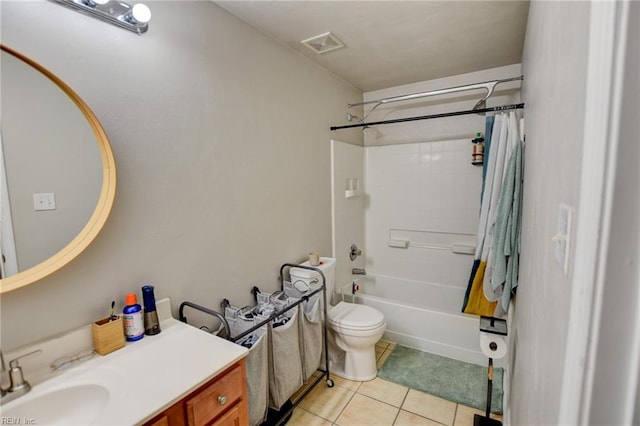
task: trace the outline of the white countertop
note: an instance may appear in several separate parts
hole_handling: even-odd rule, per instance
[[[78,417],[78,424],[111,425],[129,425],[143,423],[169,407],[230,366],[247,355],[249,350],[171,318],[161,322],[161,333],[154,336],[146,336],[138,342],[127,342],[125,347],[104,356],[97,355],[90,360],[73,367],[61,374],[34,386],[29,393],[0,407],[2,416],[23,416],[33,419],[33,424],[56,424],[69,423],[69,419],[38,418],[38,407],[45,404],[39,403],[57,391],[72,387],[81,392],[96,384],[108,391],[108,401],[91,410],[91,419],[87,422],[87,417]],[[30,408],[29,404],[33,399],[35,408]],[[71,406],[72,411],[77,407]]]

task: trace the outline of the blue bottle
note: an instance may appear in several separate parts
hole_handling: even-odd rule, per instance
[[[160,326],[156,309],[156,303],[154,293],[154,287],[150,285],[146,285],[142,287],[142,291],[144,307],[144,324],[145,334],[150,335],[155,335],[161,332]]]
[[[123,321],[125,337],[127,341],[136,341],[142,339],[144,336],[144,323],[141,305],[137,304],[137,298],[135,293],[130,293],[126,295],[125,302],[125,306],[123,310]]]

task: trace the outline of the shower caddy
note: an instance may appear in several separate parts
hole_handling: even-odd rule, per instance
[[[326,278],[323,272],[318,268],[285,262],[280,268],[280,289],[285,293],[284,269],[292,267],[306,269],[318,272],[322,279],[322,284],[318,287],[296,297],[292,297],[293,301],[284,308],[278,310],[239,334],[232,336],[231,328],[225,315],[206,307],[188,301],[182,302],[179,308],[179,320],[187,324],[187,319],[184,313],[184,308],[189,307],[217,318],[221,323],[220,329],[214,332],[220,333],[224,330],[223,337],[235,343],[245,337],[268,326],[272,321],[281,316],[297,309],[297,313],[301,318],[296,318],[296,326],[299,331],[302,326],[298,326],[298,321],[304,321],[304,314],[301,304],[313,300],[316,295],[322,294],[322,315],[320,319],[322,332],[321,343],[324,360],[324,369],[316,368],[315,371],[320,371],[321,375],[310,380],[313,376],[309,373],[303,375],[303,382],[308,385],[291,405],[283,405],[279,408],[287,408],[283,411],[277,410],[277,419],[270,424],[279,425],[288,420],[294,409],[316,386],[324,378],[329,388],[333,387],[335,382],[330,378],[329,367],[327,310]],[[262,374],[262,368],[254,368],[259,371],[248,371],[253,364],[247,361],[247,376],[250,383],[250,376]],[[224,312],[231,307],[229,299],[223,299],[221,306]],[[254,285],[251,291],[256,301],[261,290]],[[272,372],[274,360],[269,358],[268,371]],[[302,351],[305,349],[299,347],[296,340],[296,348],[282,348]],[[304,371],[304,354],[300,354],[301,360],[301,367]],[[268,341],[269,349],[273,353],[272,341]],[[268,377],[266,386],[268,386],[273,377]],[[295,392],[286,396],[286,400],[290,398]],[[251,396],[250,394],[249,403],[251,411]],[[269,406],[268,396],[266,408]],[[272,337],[271,331],[267,335]]]

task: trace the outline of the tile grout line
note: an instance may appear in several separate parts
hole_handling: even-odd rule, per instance
[[[390,407],[398,409],[398,413],[396,414],[396,418],[394,418],[394,422],[391,424],[393,425],[399,414],[401,408],[388,403],[369,396],[358,392],[356,392],[353,396],[352,398],[356,396],[354,395],[357,394],[365,398],[371,399],[377,403],[384,404]],[[346,405],[343,410],[343,411],[346,410]],[[335,423],[335,425],[339,426],[339,424]],[[342,413],[343,412],[339,413],[342,414]],[[340,417],[339,415],[338,418]]]
[[[328,422],[330,422],[332,421],[318,414],[312,412],[299,406],[294,409],[300,409],[310,414],[315,417],[317,417],[324,420]],[[331,424],[333,424],[332,422]]]
[[[458,412],[460,404],[456,404],[456,408],[455,410],[453,422],[453,426],[455,426],[456,421],[458,414]]]
[[[396,413],[396,417],[393,422],[392,425],[395,425],[402,410],[402,407],[404,404],[408,395],[410,389],[408,387],[406,392],[401,403],[397,415]]]
[[[401,409],[402,407],[402,405],[398,406],[395,405],[383,400],[377,398],[360,392],[355,392],[360,395],[371,399],[377,402],[383,403],[387,405],[393,406],[393,407]],[[403,403],[406,398],[406,394],[404,399],[403,397]],[[406,388],[409,390],[411,389]]]
[[[357,392],[353,391],[351,396],[345,405],[342,409],[338,414],[336,418],[332,423],[334,425],[339,426],[339,424],[337,422],[337,421],[346,409],[349,404],[353,399]]]
[[[404,403],[405,403],[409,393],[409,391],[412,389],[408,388],[407,387],[407,391],[404,396],[404,397],[400,406],[400,408],[401,410],[404,405]]]
[[[340,416],[353,397],[357,392],[348,388],[348,387],[337,384],[334,379],[334,386],[327,389],[333,389],[339,387],[351,393],[352,394],[344,408],[339,412],[336,418],[336,422]],[[322,419],[332,424],[332,425],[336,425],[337,423],[329,418],[323,416],[319,414],[304,408],[300,405],[294,408],[296,409],[300,408],[314,416]],[[361,381],[358,385],[358,389],[361,384]]]
[[[404,411],[406,411],[417,416],[428,419],[428,420],[441,425],[446,426],[451,426],[438,421],[432,418],[424,416],[420,414],[408,409],[404,409]],[[414,389],[409,388],[409,390],[414,390],[417,392],[421,392]],[[457,403],[456,405],[456,412],[457,410]],[[455,412],[454,414],[454,421],[455,419]]]

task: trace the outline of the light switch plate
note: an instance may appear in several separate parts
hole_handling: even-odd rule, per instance
[[[33,196],[34,203],[34,207],[35,211],[39,211],[54,210],[56,209],[55,200],[55,193],[34,193]]]
[[[558,208],[557,230],[556,234],[553,238],[554,244],[554,253],[556,261],[561,267],[565,276],[568,276],[569,268],[569,258],[573,209],[569,206],[561,203]]]

